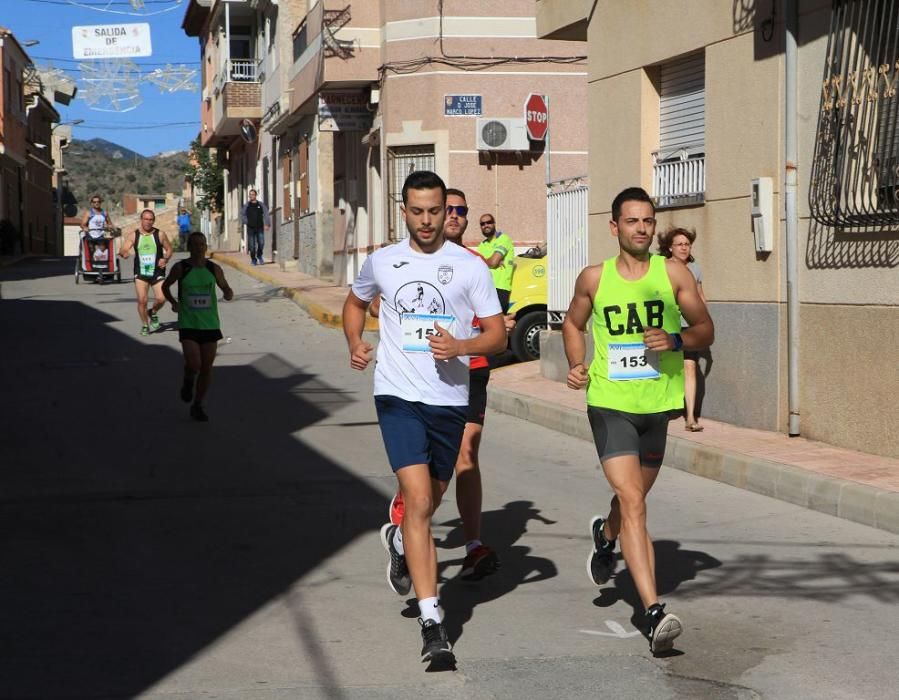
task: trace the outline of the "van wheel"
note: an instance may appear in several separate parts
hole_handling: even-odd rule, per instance
[[[529,361],[539,359],[540,355],[539,336],[541,330],[548,329],[547,312],[543,310],[533,310],[516,319],[516,324],[511,334],[510,343],[512,352],[519,361]]]

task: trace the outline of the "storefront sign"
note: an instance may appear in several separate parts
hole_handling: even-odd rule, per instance
[[[129,24],[78,26],[72,27],[73,55],[75,59],[92,60],[119,58],[147,57],[152,55],[150,27],[149,23],[133,23]]]
[[[446,95],[444,99],[444,112],[445,116],[482,116],[482,95]]]
[[[372,123],[372,113],[369,109],[368,95],[361,92],[333,92],[331,93],[320,93],[318,106],[319,126],[319,131],[369,131]]]

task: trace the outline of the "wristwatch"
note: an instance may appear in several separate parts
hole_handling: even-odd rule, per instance
[[[681,334],[677,333],[674,333],[670,335],[674,341],[674,347],[671,349],[674,351],[678,351],[682,349],[683,345],[683,340]]]

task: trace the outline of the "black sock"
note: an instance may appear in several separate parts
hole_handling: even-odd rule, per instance
[[[648,607],[646,614],[654,617],[663,613],[664,606],[657,602]]]

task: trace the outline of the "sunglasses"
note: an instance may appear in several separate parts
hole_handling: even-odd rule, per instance
[[[484,221],[480,222],[480,226],[482,227],[488,225],[492,225],[496,222],[492,220],[488,220],[490,221]]]
[[[452,214],[454,210],[458,215],[458,216],[465,217],[470,209],[466,206],[462,205],[447,205],[446,212],[447,210],[447,214]]]

